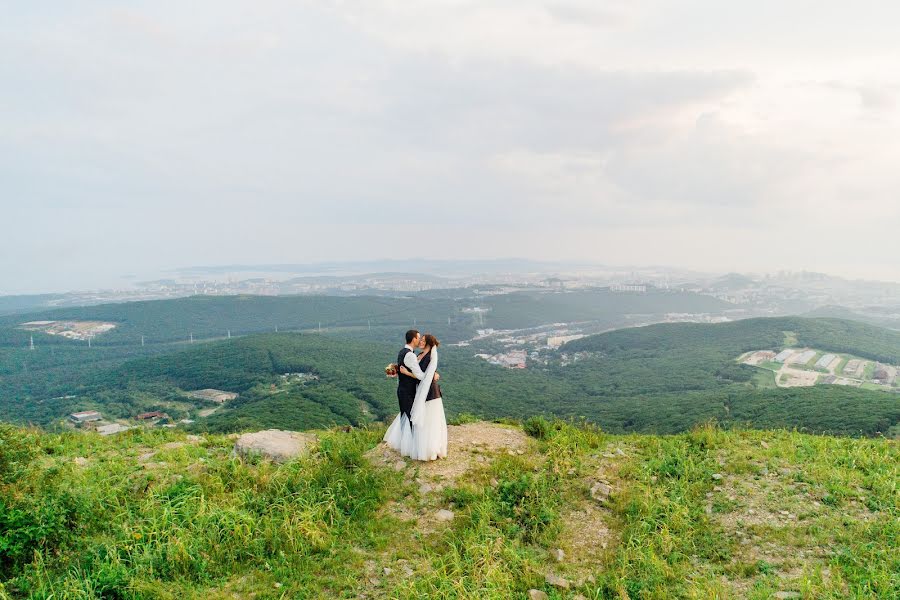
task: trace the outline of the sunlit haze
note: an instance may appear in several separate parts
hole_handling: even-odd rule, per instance
[[[716,2],[614,1],[253,2],[214,1],[3,3],[0,12],[0,235],[0,293],[29,293],[119,285],[125,276],[146,277],[190,265],[290,263],[390,258],[578,260],[614,265],[659,264],[710,271],[812,270],[846,277],[900,281],[900,152],[898,3],[879,1]]]

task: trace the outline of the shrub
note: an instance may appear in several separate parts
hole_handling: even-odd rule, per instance
[[[539,439],[548,439],[554,431],[554,427],[547,419],[542,416],[532,416],[523,423],[523,430],[530,436]]]
[[[37,436],[27,430],[0,423],[0,482],[7,483],[14,481],[20,477],[26,467],[37,454]]]

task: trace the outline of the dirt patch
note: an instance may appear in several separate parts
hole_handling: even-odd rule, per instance
[[[448,457],[428,462],[405,459],[382,442],[367,453],[367,457],[376,465],[394,468],[399,468],[399,461],[404,461],[404,468],[417,468],[419,479],[441,487],[454,484],[463,475],[475,466],[487,462],[489,455],[502,452],[517,454],[524,454],[530,438],[520,429],[495,423],[479,422],[448,427]]]
[[[576,580],[585,580],[596,568],[600,557],[615,545],[608,523],[609,512],[592,500],[586,500],[566,510],[561,517],[564,525],[559,541],[559,546],[565,553],[564,565],[567,575]]]

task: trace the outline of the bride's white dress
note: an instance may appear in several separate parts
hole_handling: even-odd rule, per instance
[[[383,439],[390,447],[395,449],[403,456],[409,457],[415,460],[428,461],[446,457],[448,442],[446,420],[441,397],[425,401],[437,366],[437,352],[435,348],[431,350],[432,356],[423,380],[419,382],[415,399],[411,411],[412,423],[405,414],[398,414],[389,427]]]

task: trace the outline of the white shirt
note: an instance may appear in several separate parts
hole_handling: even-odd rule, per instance
[[[411,351],[404,356],[404,366],[420,381],[425,378],[425,374],[420,367],[418,360],[413,348],[408,343],[405,347],[410,349]]]

